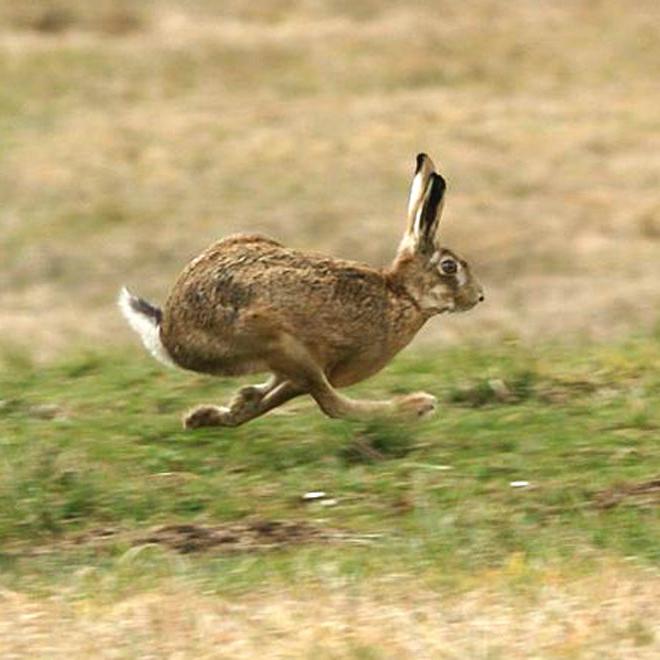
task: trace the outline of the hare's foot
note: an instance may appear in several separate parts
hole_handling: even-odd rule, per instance
[[[214,426],[231,426],[231,412],[229,408],[210,405],[200,405],[188,412],[183,419],[183,427],[186,429],[191,429]]]
[[[434,414],[437,410],[437,400],[435,396],[424,392],[417,392],[412,394],[397,398],[394,402],[397,410],[399,413],[408,417],[419,418],[428,417]]]
[[[262,384],[245,386],[239,389],[231,399],[228,406],[222,407],[211,405],[205,405],[197,406],[184,416],[183,425],[185,429],[190,429],[213,426],[235,426],[258,415],[260,403],[265,396],[278,386],[281,380],[274,375],[267,382]]]
[[[289,382],[273,377],[270,382],[261,385],[247,386],[240,389],[232,398],[228,407],[221,407],[210,405],[202,405],[193,409],[184,417],[183,424],[184,428],[190,429],[213,426],[231,427],[240,425],[262,415],[276,407],[301,394],[302,390]]]
[[[275,385],[279,383],[279,381],[271,387],[267,386],[270,384],[254,385],[249,385],[240,388],[232,398],[229,404],[229,408],[235,412],[246,409],[251,410],[258,406],[264,396],[274,389]]]

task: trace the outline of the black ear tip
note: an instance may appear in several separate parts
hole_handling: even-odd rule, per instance
[[[446,190],[447,186],[446,180],[440,174],[434,173],[433,176],[433,183],[434,187],[440,194],[444,194]]]
[[[431,208],[435,208],[442,198],[446,190],[446,181],[441,175],[434,173],[431,180],[430,195],[430,200],[429,200]]]
[[[416,164],[415,173],[419,172],[423,165],[425,160],[429,158],[427,154],[423,152],[420,153],[416,155]]]

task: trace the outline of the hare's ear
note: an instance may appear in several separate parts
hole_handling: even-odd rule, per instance
[[[419,153],[416,159],[416,167],[411,186],[408,208],[408,220],[406,232],[399,247],[399,251],[423,251],[428,247],[432,247],[433,240],[436,232],[446,186],[443,178],[435,172],[434,162],[425,153]]]
[[[415,217],[423,199],[431,177],[435,170],[433,162],[428,155],[424,153],[419,153],[416,158],[416,166],[411,185],[408,206],[407,219],[408,217],[407,233],[412,234],[414,227]]]
[[[413,231],[414,243],[417,249],[423,251],[428,247],[432,249],[434,240],[437,230],[444,202],[446,187],[446,182],[442,176],[434,172],[432,173],[421,202],[416,212],[413,224]]]

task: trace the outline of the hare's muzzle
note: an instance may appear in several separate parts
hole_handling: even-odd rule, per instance
[[[456,306],[455,311],[467,311],[475,307],[478,303],[483,302],[485,298],[483,288],[478,284],[475,283],[471,286],[467,287],[467,289],[462,292],[462,294],[456,302]]]

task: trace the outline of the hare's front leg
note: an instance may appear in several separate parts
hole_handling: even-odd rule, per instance
[[[302,390],[310,394],[327,415],[334,418],[367,419],[379,416],[400,416],[418,418],[427,416],[435,412],[438,400],[432,395],[420,392],[388,400],[373,401],[353,399],[343,395],[334,388],[323,371],[314,360],[303,344],[289,335],[284,335],[278,345],[278,349],[271,357],[271,367],[284,374],[293,382],[298,384]]]
[[[419,392],[387,400],[366,400],[350,398],[339,393],[329,382],[324,375],[323,379],[319,378],[310,389],[310,394],[316,401],[321,409],[330,417],[360,420],[367,420],[375,417],[386,416],[412,418],[421,418],[430,416],[436,412],[437,400],[435,396],[424,392]]]
[[[298,388],[293,387],[292,384],[276,376],[272,376],[266,383],[243,387],[232,397],[228,406],[202,405],[198,406],[184,416],[183,425],[185,429],[213,426],[237,426],[257,417],[282,404],[301,393]]]

